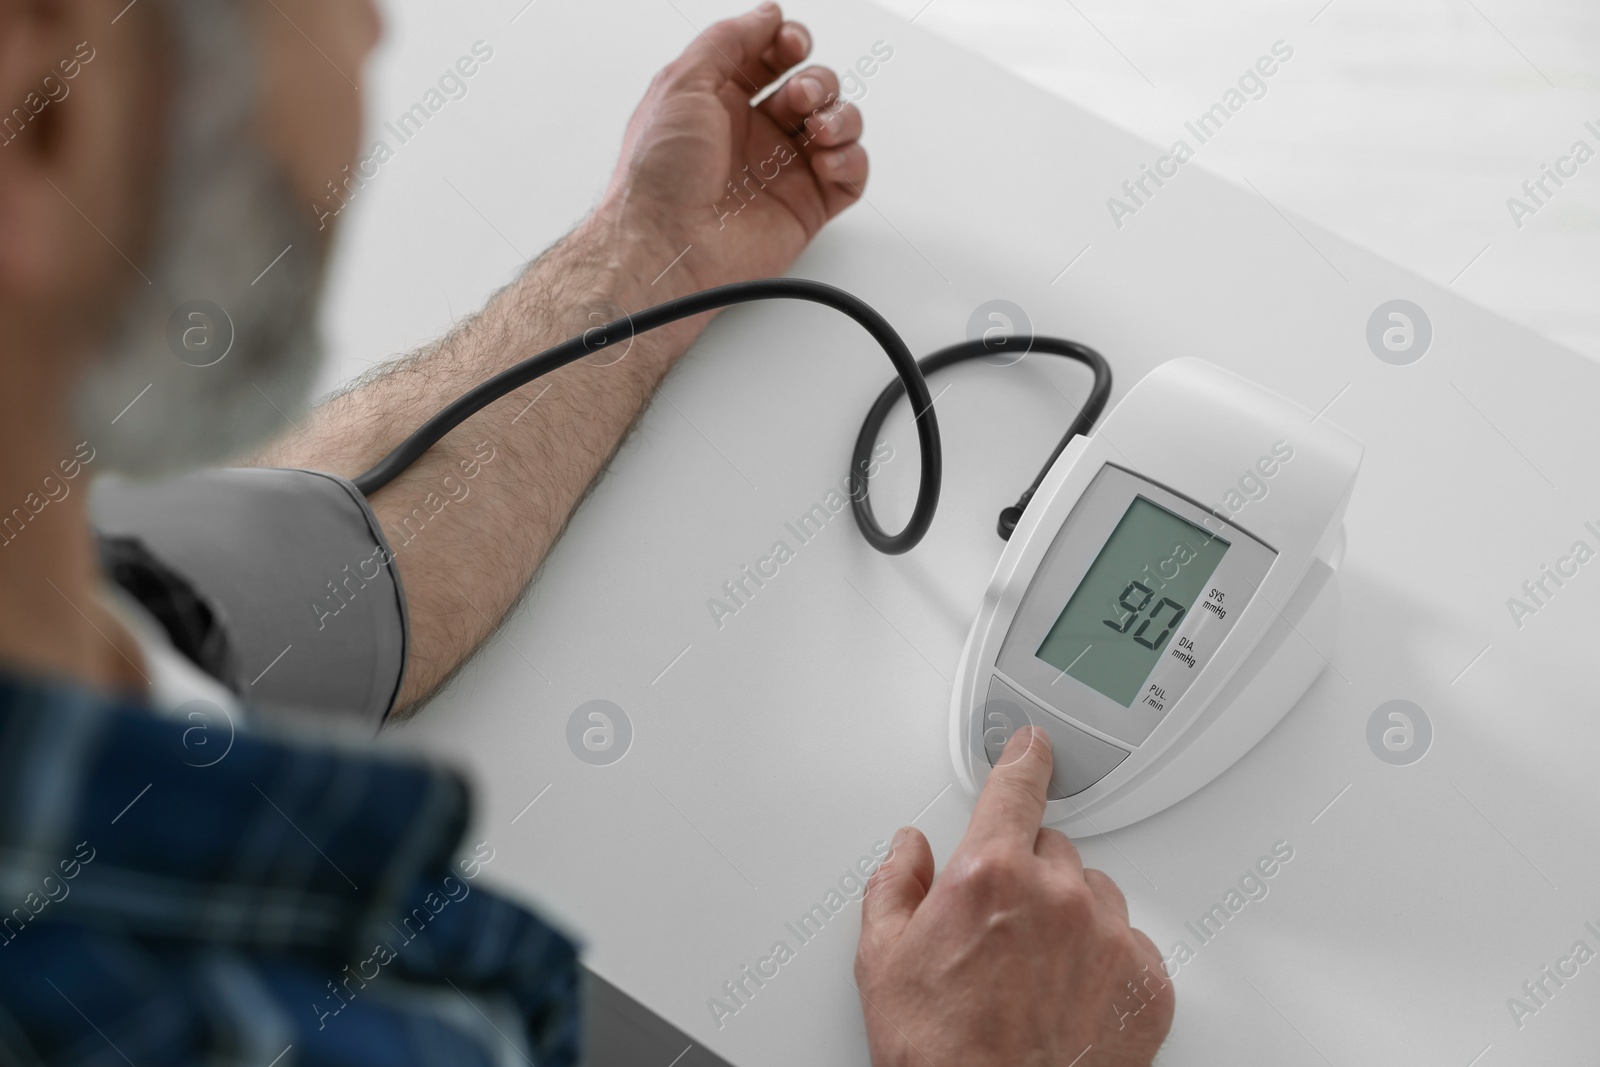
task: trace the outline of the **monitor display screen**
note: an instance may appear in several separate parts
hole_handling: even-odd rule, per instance
[[[1035,653],[1039,659],[1125,706],[1132,706],[1183,620],[1194,610],[1230,543],[1138,495],[1122,517]]]

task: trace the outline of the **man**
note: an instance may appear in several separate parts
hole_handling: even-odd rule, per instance
[[[234,710],[222,621],[213,603],[138,538],[94,538],[83,483],[104,471],[148,475],[228,460],[277,432],[315,369],[312,317],[329,237],[326,190],[357,153],[359,69],[379,30],[367,0],[0,0],[0,297],[0,822],[0,1061],[259,1064],[572,1063],[578,1055],[574,947],[563,934],[470,882],[493,853],[461,856],[467,792],[455,774],[413,759],[287,732],[259,719],[224,738],[193,706]],[[391,543],[446,478],[472,478],[475,506],[436,514],[427,536],[378,560],[409,619],[407,660],[380,712],[414,710],[494,631],[660,379],[704,327],[704,316],[638,338],[625,360],[578,362],[541,381],[537,406],[515,396],[486,409],[365,504],[340,477],[366,468],[428,414],[509,363],[591,326],[594,308],[631,309],[717,283],[780,274],[824,224],[858,198],[867,174],[860,112],[839,99],[833,72],[804,66],[810,36],[769,4],[711,27],[655,78],[629,124],[613,180],[594,212],[449,336],[355,385],[254,457],[257,470],[215,492],[296,490]],[[927,840],[906,827],[866,892],[857,976],[874,1064],[1148,1064],[1170,1024],[1172,1000],[1155,947],[1129,925],[1123,896],[1058,833],[1040,828],[1051,757],[1043,733],[1021,730],[989,779],[967,836],[937,880]],[[727,183],[778,145],[795,160],[713,240]],[[229,344],[216,356],[204,343],[223,317]]]

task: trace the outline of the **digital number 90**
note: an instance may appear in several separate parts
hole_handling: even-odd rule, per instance
[[[1141,646],[1154,650],[1162,646],[1187,612],[1185,607],[1167,597],[1162,597],[1149,612],[1132,636]],[[1118,606],[1124,614],[1122,619],[1103,619],[1104,624],[1119,633],[1127,634],[1133,624],[1151,603],[1155,592],[1137,580],[1129,582],[1118,599]],[[1153,624],[1164,624],[1165,628],[1153,639],[1147,640],[1145,635]],[[1170,607],[1173,613],[1163,621],[1162,612]]]

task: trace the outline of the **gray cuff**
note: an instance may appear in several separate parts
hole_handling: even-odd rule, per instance
[[[409,634],[405,597],[391,551],[376,518],[361,493],[346,479],[325,473],[290,469],[230,469],[202,471],[155,483],[100,482],[92,489],[91,512],[95,527],[104,535],[136,538],[219,609],[239,665],[244,699],[267,710],[274,706],[330,712],[378,726],[389,713],[403,682]]]

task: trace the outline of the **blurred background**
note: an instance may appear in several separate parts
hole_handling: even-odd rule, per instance
[[[1600,153],[1600,4],[1592,0],[1041,0],[881,0],[883,6],[994,61],[1023,78],[1164,146],[1187,134],[1182,125],[1210,107],[1278,39],[1295,49],[1260,99],[1251,101],[1199,150],[1193,163],[1254,189],[1280,210],[1299,214],[1596,360],[1600,357],[1600,158],[1592,159],[1547,198],[1516,225],[1506,201],[1542,175],[1581,140]],[[1008,146],[992,144],[997,161]]]

